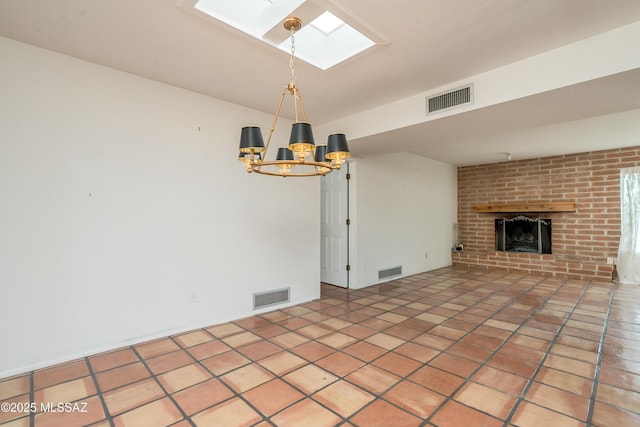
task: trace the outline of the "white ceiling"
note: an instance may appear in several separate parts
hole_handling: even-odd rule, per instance
[[[317,9],[327,9],[383,43],[325,72],[302,62],[297,62],[298,83],[304,98],[306,112],[313,124],[322,124],[437,88],[640,20],[640,0],[310,0],[296,14],[308,23]],[[0,35],[89,61],[267,112],[273,113],[281,91],[289,76],[288,55],[224,24],[205,19],[190,11],[193,0],[1,0],[0,5]],[[521,158],[557,153],[557,144],[532,146],[528,137],[533,132],[545,132],[555,127],[572,128],[568,122],[640,109],[640,69],[623,73],[493,106],[358,139],[352,143],[352,151],[357,157],[403,150],[459,165],[501,160],[509,139],[508,150]],[[566,140],[562,152],[582,152],[585,146]],[[608,148],[605,140],[602,145],[585,147],[589,149]]]

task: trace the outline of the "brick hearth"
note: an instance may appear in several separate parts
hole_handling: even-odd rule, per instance
[[[615,268],[607,263],[607,257],[616,257],[620,233],[620,213],[619,176],[621,168],[640,166],[640,146],[626,148],[577,154],[465,167],[458,168],[458,224],[460,241],[464,246],[464,252],[453,254],[453,265],[495,268],[533,272],[542,272],[583,279],[611,280]],[[500,213],[477,213],[473,205],[497,203],[536,202],[559,202],[572,201],[576,203],[576,212],[551,212],[540,214],[546,218],[551,218],[553,223],[553,253],[549,255],[495,251],[494,220],[511,215]],[[527,216],[538,216],[528,212]]]

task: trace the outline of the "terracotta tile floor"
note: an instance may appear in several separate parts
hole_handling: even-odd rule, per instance
[[[34,426],[261,426],[305,427],[322,426],[402,427],[419,426],[640,426],[640,286],[618,285],[502,272],[453,268],[446,268],[355,291],[324,285],[320,300],[121,349],[18,376],[0,380],[0,402],[35,403],[38,410],[32,413],[0,412],[0,426]],[[77,402],[85,412],[41,412],[40,403]]]

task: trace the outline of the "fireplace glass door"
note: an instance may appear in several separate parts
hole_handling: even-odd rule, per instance
[[[551,254],[551,219],[530,218],[525,216],[518,216],[513,218],[495,219],[495,247],[497,251]]]

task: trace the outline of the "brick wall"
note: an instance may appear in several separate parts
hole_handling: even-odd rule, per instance
[[[620,199],[619,178],[620,168],[640,166],[640,146],[628,148],[473,166],[458,168],[458,224],[460,241],[464,246],[464,253],[453,253],[453,263],[457,265],[518,270],[530,272],[543,272],[562,276],[608,280],[612,280],[613,266],[607,264],[607,257],[616,257],[620,233]],[[535,201],[542,202],[572,201],[576,203],[576,212],[548,213],[526,213],[525,215],[552,219],[552,255],[547,255],[495,251],[494,219],[514,216],[516,214],[488,213],[476,213],[473,206],[479,204]]]

